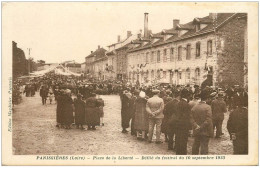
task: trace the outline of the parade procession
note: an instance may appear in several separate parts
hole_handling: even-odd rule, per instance
[[[83,63],[76,63],[76,58],[56,63],[48,63],[42,60],[36,61],[25,58],[25,52],[19,46],[19,42],[13,42],[13,90],[12,94],[13,112],[13,152],[18,155],[45,154],[117,154],[207,155],[248,154],[248,104],[247,59],[247,13],[211,13],[203,17],[196,17],[186,23],[181,23],[178,18],[173,19],[172,28],[153,33],[148,27],[148,13],[144,13],[144,29],[134,33],[127,31],[126,38],[117,37],[117,42],[110,44],[105,47],[98,45],[97,49],[86,55]]]

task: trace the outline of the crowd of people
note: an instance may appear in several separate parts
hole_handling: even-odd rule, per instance
[[[215,138],[220,138],[223,134],[222,130],[224,117],[224,113],[230,112],[229,118],[227,124],[227,128],[234,146],[234,154],[248,154],[248,98],[246,89],[237,85],[224,88],[211,87],[207,86],[203,88],[197,85],[192,86],[188,85],[184,86],[176,85],[149,85],[131,84],[118,81],[90,81],[80,77],[73,77],[59,76],[51,73],[39,78],[35,78],[28,83],[15,83],[16,88],[19,89],[19,93],[25,93],[27,97],[33,97],[38,89],[42,100],[42,104],[46,105],[47,99],[51,105],[54,101],[57,105],[56,113],[57,127],[60,128],[70,129],[74,123],[76,128],[83,129],[85,124],[88,130],[96,130],[96,126],[104,125],[103,121],[104,113],[103,108],[105,103],[98,95],[113,94],[119,94],[121,102],[121,115],[122,133],[128,133],[127,128],[131,128],[131,134],[135,136],[141,141],[153,142],[154,128],[156,129],[155,134],[155,144],[162,144],[161,133],[165,134],[163,141],[168,142],[168,149],[175,151],[177,155],[187,155],[187,147],[188,137],[194,137],[194,141],[192,149],[192,154],[208,154],[208,147],[210,139],[215,135]]]
[[[164,87],[160,86],[148,87],[127,87],[122,91],[120,95],[122,107],[121,111],[122,123],[122,133],[128,133],[127,128],[131,127],[131,134],[137,137],[137,139],[142,141],[145,140],[151,144],[155,128],[156,145],[157,144],[163,143],[160,137],[163,132],[165,136],[165,142],[168,142],[168,149],[175,151],[177,155],[186,155],[188,138],[190,136],[194,137],[194,140],[192,150],[192,154],[208,154],[208,147],[210,139],[215,135],[216,140],[223,135],[222,128],[222,124],[224,119],[224,115],[229,109],[230,115],[227,124],[227,129],[234,146],[234,154],[248,154],[248,98],[247,93],[243,88],[236,85],[224,90],[220,88],[206,87],[202,89],[195,85],[194,87],[188,86],[178,86],[174,87],[170,86]]]

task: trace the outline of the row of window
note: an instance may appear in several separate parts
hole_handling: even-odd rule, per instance
[[[180,61],[181,61],[183,56],[183,49],[186,50],[186,60],[190,60],[191,58],[191,48],[192,50],[191,44],[187,44],[186,47],[180,46],[178,46],[177,57],[178,55],[177,60]],[[155,58],[155,50],[151,52],[150,62],[152,63],[158,61],[156,62],[161,62],[161,52],[159,49],[156,53],[157,54],[157,58]],[[201,55],[201,43],[197,41],[196,46],[195,58],[199,58]],[[212,40],[208,40],[207,43],[207,56],[211,56],[212,54]],[[164,49],[163,52],[163,56],[162,60],[163,62],[167,62],[167,54],[168,50],[166,49]],[[174,60],[174,48],[171,48],[170,51],[170,61],[173,62]],[[145,63],[149,63],[149,52],[147,52],[145,56],[144,61]],[[138,54],[137,56],[139,56]]]
[[[185,79],[188,81],[192,80],[191,79],[191,73],[189,68],[184,72],[178,72],[178,75],[177,73],[176,78],[180,80],[182,79],[182,75],[185,74]],[[156,78],[155,75],[155,71],[151,71],[151,79],[154,80],[155,78],[159,79],[166,79],[166,71],[163,71],[163,77],[161,77],[161,73],[162,72],[158,71],[157,72]],[[200,76],[200,69],[198,68],[196,69],[195,70],[195,74],[194,78],[195,82],[199,82]],[[129,75],[130,79],[135,79],[135,74],[132,74],[130,71]],[[141,78],[144,79],[144,77],[148,78],[149,76],[149,72],[147,72],[145,76],[141,75]],[[173,78],[173,74],[172,73],[170,77],[171,79]],[[137,78],[139,78],[139,75],[137,75]]]
[[[201,69],[197,68],[195,70],[195,77],[200,77],[200,70]],[[190,74],[191,72],[189,68],[187,68],[185,74],[186,72],[186,76],[189,80],[190,78]],[[151,73],[151,77],[154,78],[155,73],[156,72],[152,70]],[[157,77],[161,77],[161,72],[159,71],[157,71]],[[163,77],[167,78],[166,77],[166,71],[163,71]],[[130,77],[135,74],[131,72],[129,72],[129,77]],[[181,80],[181,76],[182,72],[178,72],[178,75]],[[149,76],[149,72],[146,72],[146,76],[148,77]],[[173,76],[173,74],[170,75]]]

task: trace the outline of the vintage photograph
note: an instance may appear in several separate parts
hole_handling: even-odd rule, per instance
[[[12,73],[9,82],[12,88],[12,113],[10,149],[13,156],[24,155],[36,155],[38,159],[42,155],[152,155],[218,155],[222,158],[226,155],[249,155],[249,116],[248,112],[249,98],[248,90],[250,86],[248,69],[248,27],[250,19],[249,13],[244,10],[231,12],[224,7],[213,11],[215,5],[208,3],[209,9],[195,2],[185,3],[136,2],[132,3],[102,2],[90,2],[86,3],[78,2],[7,2],[2,5],[2,11],[10,11],[3,20],[11,29],[11,41],[6,42],[11,46],[10,68]]]

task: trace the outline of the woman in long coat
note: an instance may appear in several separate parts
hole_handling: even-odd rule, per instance
[[[62,94],[60,91],[59,93],[57,92],[56,96],[57,102],[56,117],[57,124],[56,127],[61,127],[62,124],[63,126],[63,118],[62,111],[63,113],[62,108]]]
[[[135,112],[134,125],[135,129],[137,132],[137,138],[140,138],[138,137],[141,132],[142,135],[141,140],[144,140],[145,138],[145,132],[149,131],[148,130],[148,115],[146,111],[146,105],[147,101],[145,97],[145,93],[144,92],[140,92],[140,94],[138,98],[136,99],[135,104]]]
[[[88,130],[96,130],[95,126],[100,125],[100,118],[99,111],[100,113],[98,106],[97,99],[95,98],[96,94],[92,94],[91,97],[89,97],[86,101],[86,113],[85,120],[86,118],[86,123],[88,126]]]
[[[123,127],[122,133],[126,133],[129,132],[125,129],[129,127],[129,123],[131,118],[130,103],[130,100],[132,96],[128,91],[125,91],[121,96],[121,121],[122,129]]]
[[[85,124],[85,103],[82,99],[82,95],[80,94],[79,93],[77,97],[74,101],[75,111],[75,120],[76,128],[84,129],[83,125]]]
[[[62,108],[64,115],[65,119],[64,120],[65,127],[66,129],[70,129],[72,127],[70,127],[73,122],[74,122],[73,113],[73,101],[70,95],[71,95],[71,91],[68,89],[65,91],[66,93],[63,99],[63,108]]]

